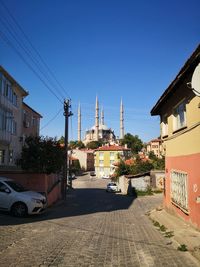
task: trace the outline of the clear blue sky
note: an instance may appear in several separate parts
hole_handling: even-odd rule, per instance
[[[70,139],[77,140],[77,107],[80,100],[82,111],[82,138],[86,129],[94,125],[95,98],[98,94],[100,104],[104,109],[106,125],[113,128],[119,136],[119,111],[120,99],[123,98],[125,113],[125,132],[136,134],[144,141],[148,141],[153,138],[159,136],[159,117],[150,117],[150,111],[153,106],[199,43],[200,37],[200,0],[173,0],[164,1],[154,0],[150,1],[144,0],[139,1],[129,0],[53,0],[3,0],[10,11],[54,74],[65,89],[72,100],[72,110],[74,114],[70,123]],[[0,63],[30,94],[24,101],[44,116],[41,122],[41,134],[45,136],[59,137],[64,134],[64,121],[62,105],[57,99],[32,72],[8,44],[3,41],[0,34]],[[4,23],[11,21],[5,9],[0,4],[0,31],[7,35],[15,48],[17,48],[31,65],[30,60],[6,29]],[[48,126],[44,127],[59,111],[59,114]],[[55,86],[50,88],[60,95]],[[15,31],[18,29],[14,26]]]

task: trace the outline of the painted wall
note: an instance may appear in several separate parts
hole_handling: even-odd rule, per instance
[[[10,178],[21,184],[26,188],[35,191],[44,193],[47,197],[48,202],[48,206],[50,206],[61,198],[61,184],[59,183],[49,192],[55,182],[59,180],[59,176],[55,174],[48,175],[44,174],[28,173],[20,172],[9,171],[11,172],[6,172],[0,171],[0,176]]]
[[[104,175],[108,175],[108,176],[113,174],[115,169],[113,165],[112,164],[120,161],[119,154],[124,153],[121,151],[96,151],[95,154],[95,170],[97,177],[103,177]],[[113,154],[113,155],[111,154],[112,152]],[[99,156],[102,155],[103,154],[103,156]],[[100,162],[103,161],[103,163]],[[100,154],[101,152],[102,154]],[[111,170],[112,168],[112,172]]]
[[[167,157],[166,162],[166,168],[165,191],[165,195],[164,202],[166,207],[170,210],[176,213],[187,221],[191,223],[195,226],[199,228],[200,228],[200,153],[195,154],[183,156],[171,157]],[[187,214],[173,204],[172,204],[171,200],[170,189],[171,187],[170,182],[170,178],[171,170],[174,170],[172,169],[184,171],[188,174],[188,204],[189,210],[188,208],[189,213]],[[198,200],[199,197],[199,202]]]

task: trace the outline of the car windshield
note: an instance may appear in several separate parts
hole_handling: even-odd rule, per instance
[[[14,191],[19,192],[23,192],[28,190],[23,187],[23,186],[12,181],[6,181],[6,182]]]

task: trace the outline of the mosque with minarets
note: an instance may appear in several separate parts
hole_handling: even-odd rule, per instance
[[[98,97],[96,97],[95,114],[95,125],[85,132],[85,136],[83,140],[81,140],[81,108],[79,103],[78,112],[78,141],[82,141],[86,146],[89,142],[96,141],[102,141],[106,143],[112,144],[117,143],[117,139],[113,130],[105,125],[104,120],[104,111],[102,108],[99,121],[99,104]],[[121,140],[124,136],[124,110],[122,101],[121,99],[120,108],[120,138]]]

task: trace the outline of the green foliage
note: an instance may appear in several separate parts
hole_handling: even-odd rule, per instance
[[[138,196],[144,196],[149,195],[153,195],[153,193],[150,187],[148,187],[146,191],[144,191],[136,190],[137,197]]]
[[[153,151],[150,151],[148,155],[149,159],[154,160],[158,159],[157,158]]]
[[[137,159],[135,163],[130,166],[130,174],[135,175],[140,173],[144,173],[149,171],[153,169],[154,168],[152,163],[148,161],[145,162],[140,160],[141,159]]]
[[[39,173],[46,173],[48,174],[53,173],[60,172],[63,166],[64,162],[64,150],[60,145],[59,141],[56,141],[56,139],[45,137],[47,138],[41,137],[28,137],[25,141],[25,145],[22,150],[21,157],[18,161],[18,165],[20,165],[22,169]]]
[[[65,139],[64,136],[61,136],[59,140],[57,141],[61,144],[64,144],[65,143]]]
[[[139,135],[135,135],[135,136],[129,133],[125,134],[125,135],[123,139],[121,139],[121,145],[123,145],[127,144],[128,148],[130,148],[133,154],[137,154],[141,150],[143,146],[143,142],[141,140],[138,136]]]
[[[168,229],[163,225],[161,225],[160,227],[160,231],[164,232]]]
[[[70,149],[80,148],[79,149],[85,148],[85,146],[83,142],[81,141],[70,141],[69,146]]]
[[[153,220],[153,225],[156,227],[160,227],[160,226],[159,222]]]
[[[161,157],[163,158],[156,158],[156,159],[152,161],[152,163],[154,167],[154,169],[159,170],[165,170],[165,157]]]
[[[188,250],[186,245],[185,244],[181,244],[177,249],[180,251],[187,251]]]
[[[71,172],[74,173],[78,173],[81,169],[80,163],[79,160],[74,160],[73,159],[72,164],[70,167]]]
[[[153,165],[154,169],[159,170],[164,170],[165,168],[165,157],[159,158],[155,155],[153,151],[150,151],[148,155],[150,160],[151,160],[151,161]]]
[[[116,177],[120,177],[121,175],[125,175],[130,174],[130,166],[125,164],[125,162],[121,160],[120,161],[119,166],[117,168],[115,172]]]
[[[102,146],[103,142],[101,141],[92,141],[90,142],[85,146],[89,149],[96,149]]]
[[[174,236],[174,235],[173,231],[166,231],[165,233],[165,237],[168,238],[170,238]]]

